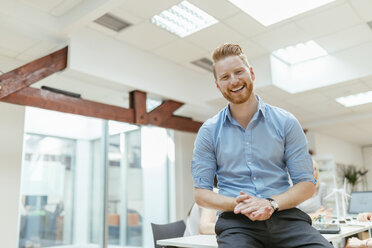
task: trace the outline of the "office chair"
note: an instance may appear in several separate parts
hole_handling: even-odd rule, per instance
[[[154,240],[154,247],[157,248],[163,248],[163,247],[156,244],[157,240],[172,238],[181,237],[183,236],[186,227],[183,220],[167,224],[160,225],[152,223],[151,223]],[[169,247],[174,247],[172,246],[166,246]]]

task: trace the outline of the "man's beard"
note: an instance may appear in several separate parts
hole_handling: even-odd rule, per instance
[[[248,84],[245,83],[244,88],[242,89],[244,92],[238,95],[236,95],[229,90],[231,89],[227,89],[226,91],[221,92],[225,98],[227,100],[231,103],[235,104],[239,104],[243,103],[247,101],[251,95],[253,90],[253,85],[252,83]]]

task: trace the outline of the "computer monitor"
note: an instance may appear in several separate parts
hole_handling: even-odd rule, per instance
[[[43,208],[47,203],[47,201],[48,197],[45,195],[28,195],[26,196],[25,205],[28,206],[33,207],[39,209]]]
[[[352,192],[350,196],[351,196],[349,203],[349,211],[348,209],[349,214],[357,214],[365,212],[372,212],[372,191],[359,191],[355,192]]]

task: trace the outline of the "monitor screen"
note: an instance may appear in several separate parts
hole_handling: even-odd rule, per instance
[[[45,195],[27,195],[25,204],[27,207],[27,205],[29,206],[41,208],[45,206],[47,203],[47,198],[49,198]]]
[[[372,191],[361,191],[359,192],[352,192],[349,204],[349,213],[352,214],[356,214],[366,212],[372,212]]]

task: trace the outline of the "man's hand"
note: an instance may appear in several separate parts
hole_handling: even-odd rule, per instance
[[[368,221],[372,220],[372,213],[362,213],[358,215],[357,218],[358,221]]]
[[[258,220],[262,221],[265,220],[269,219],[274,211],[269,201],[265,199],[261,199],[248,195],[241,191],[239,196],[235,198],[237,203],[238,203],[234,210],[235,215],[240,213],[245,215],[250,219],[253,221]]]
[[[349,239],[348,239],[347,243],[345,247],[346,248],[363,248],[367,247],[366,244],[366,240],[360,240],[357,238],[353,237]]]

